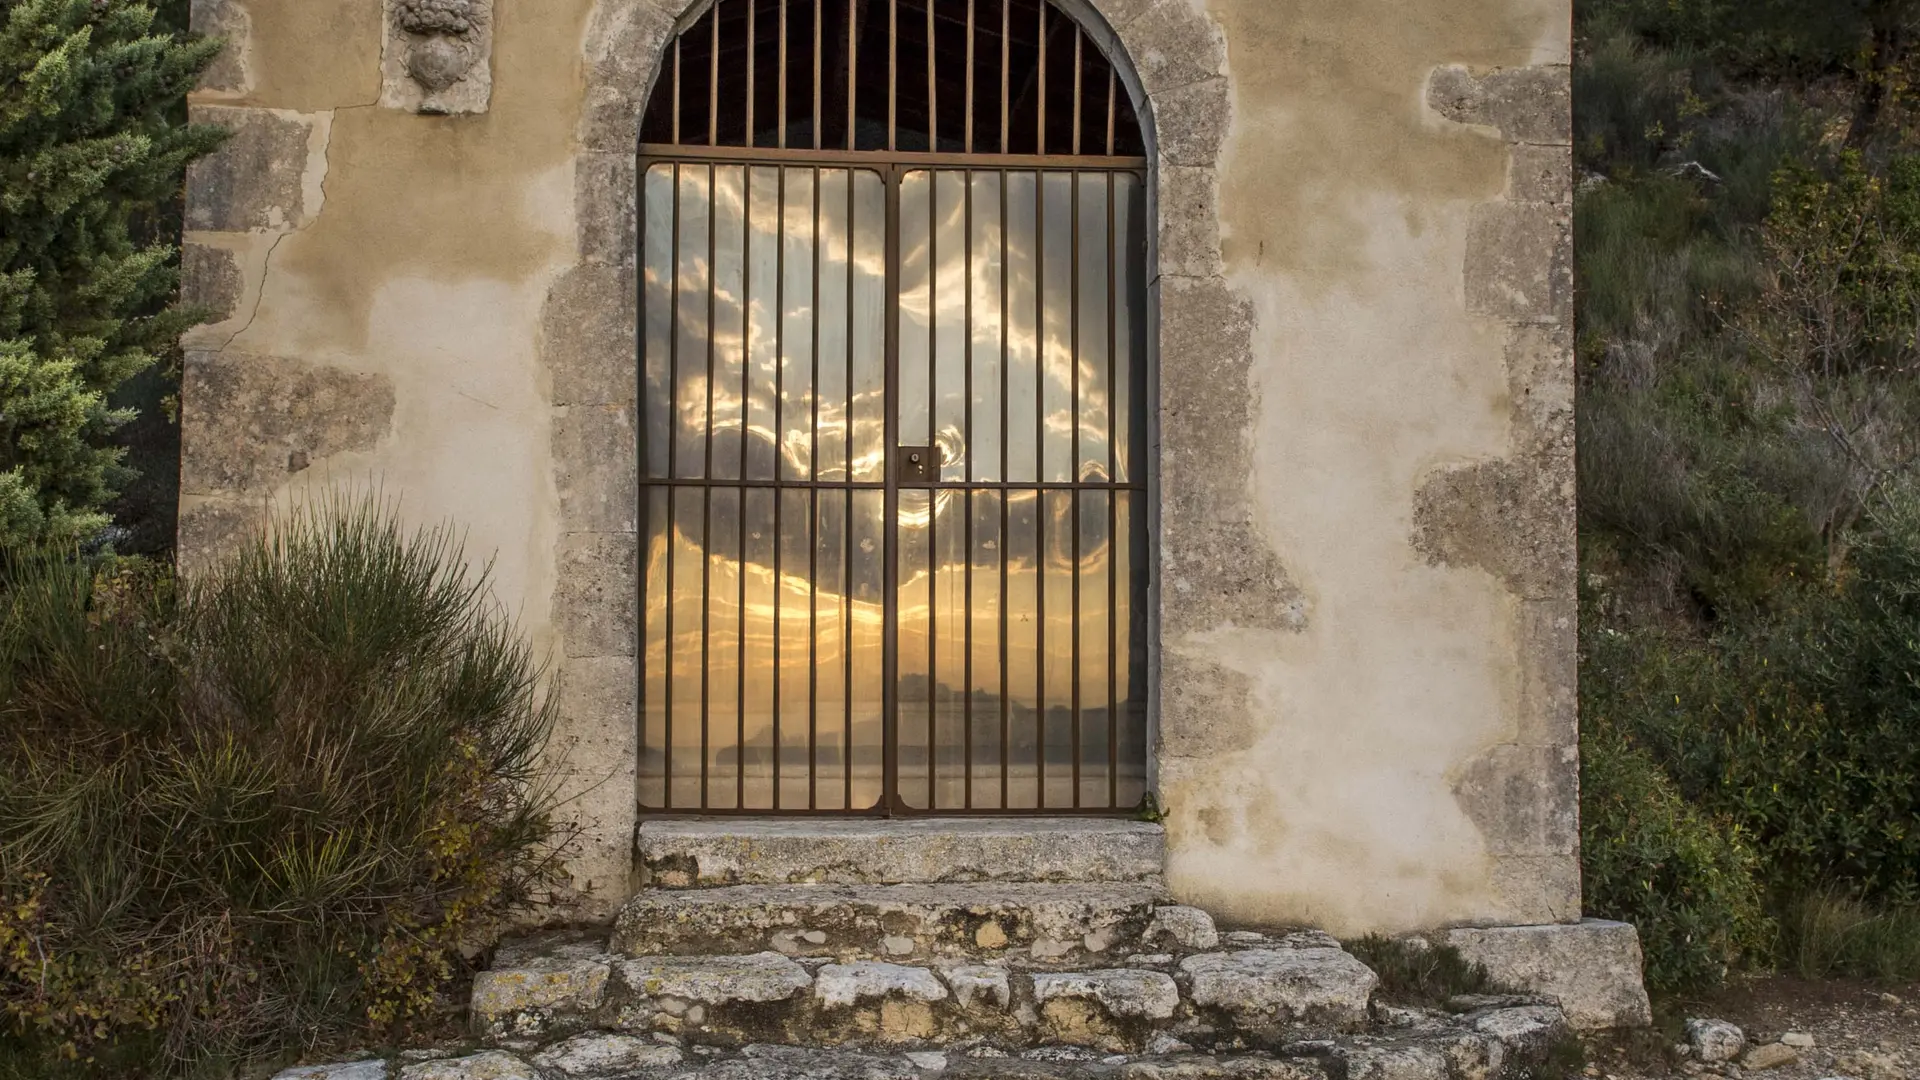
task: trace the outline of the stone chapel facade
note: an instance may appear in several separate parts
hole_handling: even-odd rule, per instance
[[[194,0],[196,27],[232,41],[192,106],[234,135],[188,182],[186,291],[218,314],[187,337],[180,551],[199,566],[314,485],[377,485],[417,519],[465,525],[470,554],[494,557],[499,597],[548,656],[564,720],[553,747],[586,841],[572,869],[583,913],[609,914],[636,888],[635,831],[649,814],[1073,814],[1164,810],[1167,887],[1227,920],[1314,925],[1336,933],[1579,924],[1568,0],[399,0]]]

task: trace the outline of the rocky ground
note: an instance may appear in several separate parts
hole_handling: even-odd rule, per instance
[[[1772,977],[1740,984],[1705,1000],[1671,1007],[1661,1030],[1635,1036],[1597,1039],[1590,1044],[1588,1075],[1613,1080],[1660,1080],[1671,1077],[1724,1077],[1772,1080],[1915,1080],[1920,1077],[1920,984],[1890,986],[1844,981],[1809,981]],[[1685,1021],[1715,1019],[1740,1029],[1737,1043],[1704,1024],[1694,1024],[1689,1038]],[[1684,1044],[1684,1055],[1673,1051]]]

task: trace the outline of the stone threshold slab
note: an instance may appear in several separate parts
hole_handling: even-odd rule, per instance
[[[950,884],[824,885],[749,885],[687,890],[644,890],[626,904],[616,921],[612,941],[614,951],[628,955],[744,954],[770,949],[787,955],[866,959],[895,959],[960,955],[998,957],[1012,952],[1042,962],[1064,961],[1077,955],[1114,953],[1140,941],[1167,895],[1157,882],[1069,883],[994,882]]]
[[[637,854],[646,884],[656,888],[682,889],[745,885],[824,884],[849,885],[990,882],[1159,882],[1165,857],[1164,829],[1156,823],[1098,818],[1023,817],[991,818],[840,819],[745,818],[660,818],[642,823],[638,831]]]

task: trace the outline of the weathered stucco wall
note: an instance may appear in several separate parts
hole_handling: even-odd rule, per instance
[[[1175,891],[1232,918],[1307,921],[1338,931],[1577,918],[1567,131],[1568,0],[1070,0],[1129,56],[1157,145],[1160,491],[1158,765]],[[188,288],[225,317],[189,336],[181,549],[193,566],[312,483],[377,483],[415,518],[466,524],[472,553],[497,555],[498,593],[553,661],[566,723],[559,746],[587,835],[574,867],[589,910],[605,910],[628,890],[633,820],[635,578],[633,146],[636,118],[684,0],[563,0],[493,6],[490,98],[480,114],[434,117],[382,106],[382,0],[196,0],[196,21],[235,39],[195,106],[237,136],[190,179]]]

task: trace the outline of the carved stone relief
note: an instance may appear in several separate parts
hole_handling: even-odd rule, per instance
[[[386,0],[387,14],[382,66],[383,76],[382,106],[414,112],[441,115],[486,112],[491,93],[492,0]]]

